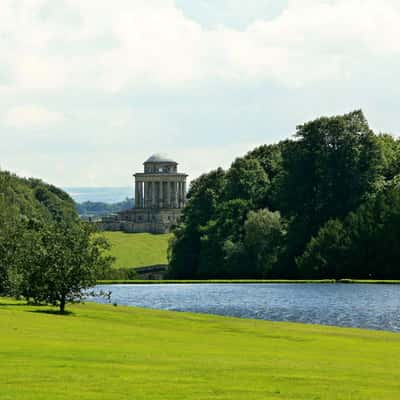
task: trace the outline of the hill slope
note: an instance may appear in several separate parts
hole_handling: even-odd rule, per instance
[[[171,236],[170,234],[152,235],[153,234],[143,233],[132,234],[121,232],[103,232],[104,236],[109,240],[112,246],[111,253],[116,259],[114,266],[114,268],[124,268],[139,267],[160,264],[167,264],[167,254],[168,242]]]
[[[38,179],[30,178],[28,179],[19,177],[6,171],[0,171],[0,200],[1,198],[0,208],[14,208],[20,216],[24,216],[28,220],[45,223],[51,220],[60,220],[68,218],[77,218],[77,214],[75,210],[75,205],[71,197],[64,191],[52,185],[45,183]]]

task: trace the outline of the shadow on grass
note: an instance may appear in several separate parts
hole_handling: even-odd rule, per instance
[[[8,302],[6,303],[0,302],[0,307],[8,307],[23,306],[25,307],[29,305],[25,302]]]
[[[29,310],[28,312],[34,313],[38,313],[47,314],[65,316],[72,315],[75,314],[71,311],[64,311],[64,313],[62,313],[58,310],[48,309],[40,310],[42,309],[38,309],[36,310]]]
[[[59,309],[48,309],[49,305],[45,304],[37,304],[21,301],[10,301],[8,302],[0,301],[0,308],[7,307],[39,307],[36,309],[32,310],[26,310],[26,312],[35,313],[39,313],[57,315],[62,315],[60,316],[67,315],[72,315],[75,314],[71,311],[64,311],[64,313],[60,313]]]

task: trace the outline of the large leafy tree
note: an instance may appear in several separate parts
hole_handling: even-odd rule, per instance
[[[379,261],[372,256],[366,257],[369,248],[384,249],[378,227],[373,224],[389,214],[384,205],[389,203],[381,197],[388,187],[388,182],[400,173],[400,142],[389,135],[375,135],[370,128],[362,112],[355,111],[341,116],[320,118],[297,127],[295,138],[272,145],[260,146],[242,157],[236,159],[225,174],[221,169],[204,175],[195,181],[189,194],[189,201],[183,212],[182,223],[177,227],[170,249],[171,277],[244,277],[269,276],[293,278],[303,276],[326,277],[337,277],[349,274],[364,275],[366,270],[371,274],[378,274],[370,268],[361,267],[360,260],[367,264],[379,265]],[[384,218],[388,236],[394,243],[397,232],[395,224],[390,225],[389,218]],[[357,254],[357,260],[349,261],[352,254]],[[388,247],[386,251],[393,252],[394,247]],[[379,207],[374,202],[381,198]],[[381,206],[382,213],[375,212]],[[281,217],[273,213],[278,210]],[[392,219],[396,221],[396,216],[392,213]],[[386,269],[393,271],[392,265]]]
[[[254,276],[261,277],[271,276],[272,272],[278,261],[279,256],[282,252],[285,241],[286,229],[286,224],[282,219],[279,212],[272,212],[267,209],[262,209],[255,211],[250,211],[244,225],[245,233],[243,241],[247,256],[252,266]]]
[[[297,127],[296,140],[286,142],[282,146],[282,170],[276,186],[276,201],[283,216],[290,219],[287,249],[281,263],[282,271],[291,276],[299,276],[294,260],[303,253],[306,245],[312,236],[316,235],[321,226],[330,219],[342,219],[351,211],[355,209],[376,191],[382,171],[382,150],[377,138],[370,129],[362,111],[356,111],[342,116],[320,118]]]
[[[76,212],[74,202],[64,191],[35,179],[23,179],[4,171],[0,171],[0,292],[10,295],[24,295],[28,300],[58,304],[63,311],[67,301],[80,296],[81,290],[95,283],[98,268],[102,267],[103,274],[111,259],[102,256],[102,250],[108,246],[101,236],[92,234],[92,227],[81,222]]]
[[[382,153],[382,178],[385,180],[391,180],[396,176],[400,174],[400,141],[398,138],[397,140],[392,136],[388,134],[381,134],[377,136],[377,140],[380,146]]]
[[[20,270],[21,280],[19,287],[19,293],[29,301],[58,305],[61,313],[64,313],[66,304],[80,299],[84,294],[84,290],[95,285],[99,270],[103,270],[111,263],[112,259],[104,254],[104,250],[108,249],[108,244],[101,236],[93,235],[93,226],[82,222],[72,223],[56,223],[45,226],[39,231],[28,232],[25,236],[25,252],[24,257],[25,261]]]
[[[202,176],[192,182],[187,198],[187,204],[183,212],[182,223],[176,227],[173,238],[170,243],[168,256],[170,266],[169,271],[169,275],[174,278],[194,278],[197,276],[202,243],[202,237],[204,234],[204,227],[214,218],[225,187],[225,172],[220,168]]]
[[[309,242],[303,255],[296,260],[303,276],[315,278],[327,277],[332,278],[344,278],[348,277],[357,278],[396,279],[400,278],[400,269],[398,261],[400,257],[400,188],[394,181],[372,196],[356,210],[348,215],[343,222],[336,220],[330,220],[321,228],[316,236]]]
[[[269,178],[266,172],[258,160],[254,158],[237,158],[231,166],[226,175],[226,186],[224,191],[225,199],[227,200],[240,199],[247,200],[255,206],[258,206],[264,203],[269,187]]]
[[[242,243],[244,231],[244,223],[247,214],[250,208],[248,201],[241,199],[235,199],[221,203],[216,213],[215,218],[209,221],[209,223],[202,228],[201,247],[197,276],[200,278],[222,278],[231,276],[233,272],[232,265],[227,254],[226,249],[227,243],[233,243],[238,246]]]
[[[280,184],[281,209],[286,215],[304,218],[309,224],[311,231],[317,229],[327,220],[333,218],[342,218],[359,205],[373,189],[381,171],[382,165],[382,153],[377,138],[370,129],[362,111],[356,111],[345,115],[328,118],[323,118],[301,125],[297,128],[296,139],[285,146],[283,152],[283,172]]]
[[[310,240],[302,256],[297,257],[296,261],[300,271],[301,276],[305,278],[318,279],[326,278],[333,279],[339,279],[345,277],[348,264],[348,259],[350,240],[348,233],[340,220],[329,220],[319,231],[317,235]]]

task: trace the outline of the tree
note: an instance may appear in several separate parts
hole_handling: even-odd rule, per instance
[[[338,220],[329,220],[319,231],[317,235],[311,239],[302,255],[296,258],[296,262],[299,268],[301,276],[308,279],[324,279],[322,278],[337,279],[344,278],[347,273],[350,273],[348,266],[348,259],[350,244],[350,239],[346,230],[342,223]]]
[[[354,210],[375,192],[381,176],[382,166],[382,150],[376,137],[370,129],[362,111],[356,111],[340,116],[320,118],[297,127],[296,140],[286,142],[282,147],[282,170],[275,187],[276,201],[283,216],[289,220],[288,244],[285,258],[287,263],[283,268],[296,274],[295,258],[303,254],[306,245],[309,241],[328,220],[333,219],[342,220],[350,211]]]
[[[282,253],[286,232],[286,227],[284,221],[282,220],[279,212],[272,212],[267,209],[262,209],[257,211],[250,211],[245,222],[244,227],[245,232],[244,239],[244,245],[248,256],[253,266],[254,272],[254,276],[265,277],[271,274],[277,263],[279,255]]]
[[[26,218],[20,214],[15,199],[14,192],[12,188],[13,177],[7,173],[0,172],[0,294],[4,294],[8,295],[13,294],[13,285],[15,274],[20,262],[22,261],[21,250],[23,248],[22,235],[25,226]]]
[[[188,196],[189,200],[183,212],[182,222],[175,230],[175,235],[170,248],[170,276],[184,278],[275,276],[288,278],[313,277],[340,277],[350,273],[360,276],[383,275],[381,265],[385,265],[385,274],[395,274],[394,263],[382,259],[382,254],[391,254],[387,259],[394,260],[396,253],[394,243],[398,243],[397,214],[396,192],[389,195],[389,182],[400,174],[400,142],[389,135],[374,135],[361,111],[355,111],[344,115],[320,118],[297,127],[295,138],[272,145],[261,146],[234,161],[226,174],[220,169],[204,175],[194,182]],[[385,236],[391,240],[385,243]],[[276,215],[270,211],[280,211]]]
[[[289,143],[283,149],[283,161],[284,173],[281,178],[281,205],[285,215],[305,217],[315,232],[325,221],[334,218],[342,218],[361,204],[367,193],[372,191],[381,171],[382,159],[381,149],[375,135],[370,129],[364,116],[360,110],[345,115],[328,118],[321,118],[297,127],[296,140]]]
[[[208,224],[202,227],[201,248],[197,273],[198,277],[203,279],[210,278],[220,278],[229,277],[232,273],[233,269],[231,264],[231,260],[227,257],[225,242],[230,241],[236,245],[240,245],[243,239],[244,227],[244,222],[250,209],[250,202],[242,199],[235,199],[221,203],[216,211],[215,218],[209,221]]]
[[[377,136],[377,140],[380,146],[382,153],[382,174],[384,179],[388,181],[392,180],[396,175],[400,174],[400,141],[395,139],[391,135],[387,134],[381,134]]]
[[[256,159],[260,164],[263,168],[271,182],[274,180],[277,175],[281,172],[282,168],[282,153],[281,149],[284,142],[281,142],[277,144],[267,145],[263,145],[258,147],[246,154],[245,159]]]
[[[93,228],[88,224],[80,222],[71,224],[63,223],[56,223],[45,226],[39,231],[31,231],[26,233],[24,242],[26,246],[25,251],[25,262],[20,270],[22,277],[19,289],[20,293],[29,301],[58,305],[61,313],[65,312],[66,303],[81,299],[85,290],[95,285],[98,270],[103,269],[111,263],[112,259],[104,255],[103,250],[107,249],[107,242],[100,236],[93,236]]]
[[[400,269],[398,260],[400,259],[400,187],[397,182],[396,178],[380,191],[348,216],[344,222],[350,238],[349,261],[351,268],[352,276],[362,278],[385,279],[400,279]]]
[[[207,174],[204,174],[192,182],[187,198],[187,203],[184,209],[180,224],[178,224],[174,230],[174,236],[170,243],[168,252],[169,266],[168,276],[175,279],[195,279],[197,275],[202,245],[202,236],[204,236],[204,227],[214,218],[225,187],[225,172],[220,168]]]
[[[282,163],[283,162],[282,155],[282,150],[288,141],[284,141],[277,144],[259,146],[250,152],[244,157],[247,158],[256,159],[260,163],[267,175],[269,180],[269,186],[264,200],[260,206],[265,208],[278,210],[280,207],[279,200],[276,199],[277,193],[277,183],[279,183],[279,177],[283,174]]]
[[[241,199],[246,200],[252,203],[256,206],[262,204],[265,200],[269,185],[269,179],[267,174],[257,159],[253,158],[237,158],[231,166],[226,175],[226,186],[224,192],[225,200]]]
[[[310,240],[302,256],[298,257],[296,261],[300,269],[302,276],[309,278],[351,278],[400,279],[400,268],[398,262],[400,255],[399,241],[400,237],[400,189],[395,180],[371,197],[356,210],[350,213],[342,222],[337,220],[330,220],[321,228],[316,236]]]
[[[11,269],[15,267],[17,263],[17,260],[18,234],[20,230],[18,226],[18,220],[14,207],[6,202],[3,196],[0,196],[0,294],[7,294],[9,290],[10,278]]]

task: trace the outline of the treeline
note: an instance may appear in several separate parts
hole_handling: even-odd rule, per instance
[[[169,250],[170,268],[169,277],[177,279],[247,278],[331,279],[352,278],[400,279],[400,142],[387,134],[374,135],[361,111],[356,111],[345,115],[319,119],[298,126],[294,138],[271,145],[264,145],[235,160],[228,171],[217,169],[201,176],[192,183],[181,223],[174,229],[174,238]]]
[[[88,201],[81,203],[76,203],[76,207],[78,214],[82,217],[86,218],[101,217],[109,215],[115,213],[128,210],[134,207],[134,200],[127,197],[124,201],[110,204],[109,203]]]
[[[35,179],[24,179],[5,171],[0,171],[0,295],[11,295],[24,298],[31,302],[58,305],[63,313],[67,302],[79,299],[84,289],[94,285],[98,277],[104,277],[109,269],[112,259],[103,255],[103,251],[108,248],[107,242],[99,235],[93,235],[93,225],[81,221],[75,209],[75,203],[64,191]]]

